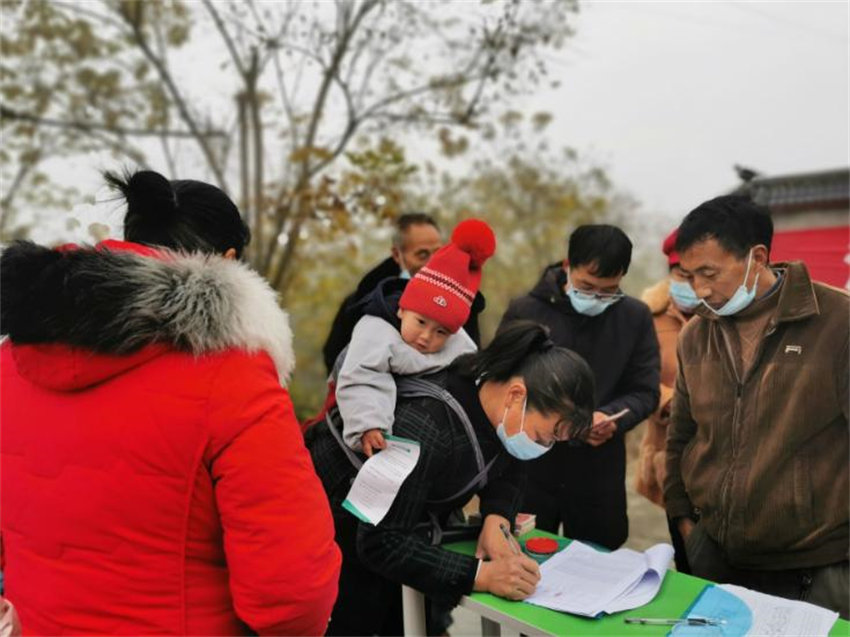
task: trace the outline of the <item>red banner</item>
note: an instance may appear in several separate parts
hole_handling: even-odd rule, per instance
[[[820,281],[838,287],[850,289],[850,226],[783,231],[774,233],[770,259],[775,262],[798,260],[804,261],[813,280]]]

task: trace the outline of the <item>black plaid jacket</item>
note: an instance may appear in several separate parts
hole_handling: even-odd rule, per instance
[[[396,409],[392,434],[421,442],[418,465],[404,483],[387,515],[377,526],[359,522],[357,545],[359,559],[370,568],[391,581],[411,586],[431,597],[453,603],[473,589],[478,559],[457,554],[430,544],[421,530],[429,520],[429,513],[442,517],[465,504],[475,492],[476,486],[448,502],[437,504],[433,501],[449,498],[472,480],[478,471],[474,458],[471,442],[459,420],[447,406],[432,398],[400,399]],[[481,407],[477,395],[477,388],[471,380],[449,373],[445,381],[446,387],[463,407],[472,423],[486,464],[498,457],[489,471],[487,485],[479,491],[482,517],[495,512],[512,521],[518,510],[525,483],[525,473],[521,463],[507,454]],[[356,472],[329,432],[325,423],[320,423],[313,437],[308,442],[316,469],[328,494],[335,517],[349,514],[340,508]]]

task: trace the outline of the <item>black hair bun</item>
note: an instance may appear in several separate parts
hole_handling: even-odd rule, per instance
[[[141,170],[130,175],[126,174],[122,178],[110,172],[103,174],[108,183],[122,192],[128,204],[127,215],[132,216],[138,215],[151,218],[170,219],[176,214],[178,205],[176,194],[169,180],[157,172],[148,170]]]

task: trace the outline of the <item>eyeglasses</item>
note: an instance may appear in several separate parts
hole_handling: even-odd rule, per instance
[[[625,295],[620,291],[612,293],[608,293],[584,290],[576,288],[574,288],[576,293],[581,296],[591,299],[596,299],[607,302],[613,302],[622,299]]]

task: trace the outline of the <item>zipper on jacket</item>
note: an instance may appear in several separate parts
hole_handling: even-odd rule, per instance
[[[736,383],[736,389],[732,428],[732,447],[731,460],[721,488],[721,500],[724,512],[719,540],[721,545],[725,544],[728,534],[728,530],[731,522],[732,512],[730,504],[735,462],[737,457],[739,442],[738,438],[739,428],[738,420],[740,416],[744,385],[754,372],[760,362],[765,347],[765,343],[768,337],[776,332],[777,324],[770,322],[759,344],[752,362],[743,380],[739,374],[734,354],[725,331],[718,325],[729,357]]]
[[[731,489],[731,482],[737,455],[737,446],[738,420],[740,413],[740,406],[743,393],[743,384],[737,368],[736,359],[725,329],[718,323],[718,328],[725,346],[736,385],[735,400],[732,421],[731,450],[731,458],[722,482],[720,495],[722,515],[721,527],[718,540],[722,547],[725,543],[731,516],[729,504],[729,493]]]

